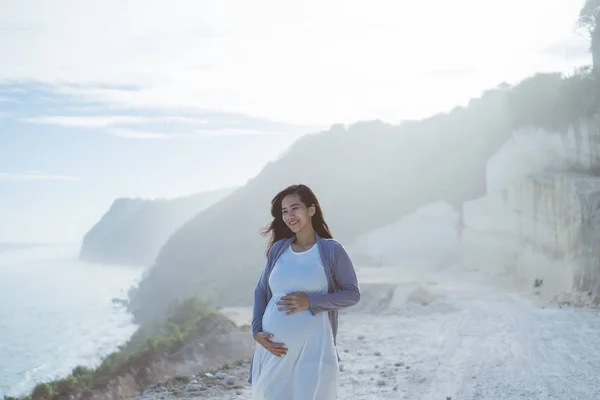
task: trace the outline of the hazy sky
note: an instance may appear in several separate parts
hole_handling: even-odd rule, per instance
[[[582,0],[439,0],[423,1],[277,0],[153,1],[0,0],[0,241],[77,241],[119,196],[172,197],[220,187],[241,185],[304,132],[313,132],[335,123],[379,118],[392,123],[450,109],[502,81],[515,82],[537,71],[568,71],[575,65],[588,62],[586,41],[572,32]]]

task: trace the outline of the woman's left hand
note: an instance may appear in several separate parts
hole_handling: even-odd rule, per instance
[[[276,304],[282,306],[277,309],[280,311],[285,311],[289,310],[285,315],[291,315],[295,313],[309,309],[308,296],[306,293],[300,292],[292,292],[282,297]]]

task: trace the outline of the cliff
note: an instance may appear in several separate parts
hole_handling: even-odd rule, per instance
[[[414,212],[395,221],[385,226],[363,234],[347,246],[353,259],[364,265],[385,266],[400,266],[412,263],[442,265],[456,257],[458,241],[457,235],[460,212],[445,202],[438,202],[422,206]]]
[[[160,248],[174,231],[198,213],[231,193],[233,189],[223,189],[170,200],[153,200],[121,198],[115,200],[110,208],[84,237],[80,253],[80,259],[91,262],[100,262],[104,263],[152,265]]]
[[[252,353],[254,343],[246,327],[238,327],[229,319],[207,304],[192,298],[187,298],[171,306],[165,316],[153,320],[141,326],[127,343],[119,347],[119,350],[105,357],[101,363],[93,368],[82,366],[75,367],[70,375],[49,382],[37,384],[30,394],[22,397],[5,397],[6,400],[123,400],[139,395],[149,386],[154,389],[161,387],[160,383],[173,378],[180,383],[183,378],[195,374],[200,379],[217,366],[222,366],[226,371],[241,360],[248,359]],[[222,383],[229,388],[244,387],[246,377],[227,376],[227,382]],[[191,389],[205,390],[190,394],[200,395],[210,393],[197,385],[189,385]],[[221,389],[217,383],[214,390]]]
[[[465,108],[457,108],[450,113],[437,115],[423,121],[406,123],[396,126],[375,121],[358,123],[347,128],[335,126],[328,131],[303,137],[275,162],[268,164],[253,180],[210,208],[209,212],[202,212],[178,229],[163,246],[154,265],[138,286],[130,291],[130,309],[140,322],[164,311],[170,301],[181,295],[194,294],[224,306],[248,304],[252,301],[252,291],[263,266],[265,242],[258,232],[269,220],[270,200],[275,193],[289,184],[303,182],[314,188],[324,208],[325,216],[333,231],[333,236],[346,244],[365,232],[384,226],[428,203],[444,200],[455,205],[485,194],[485,163],[510,135],[510,122],[507,116],[507,89],[495,89],[474,100]]]
[[[463,244],[467,255],[485,265],[500,265],[516,276],[518,282],[527,287],[539,286],[535,289],[542,295],[584,303],[599,302],[600,290],[600,119],[590,118],[573,124],[565,130],[554,131],[537,128],[522,129],[514,132],[511,138],[490,160],[487,167],[488,187],[486,196],[465,204],[464,212],[466,229]]]

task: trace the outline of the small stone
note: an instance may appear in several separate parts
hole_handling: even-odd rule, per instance
[[[379,351],[375,351],[374,355],[377,356],[381,356],[381,352]]]
[[[341,364],[339,365],[339,369],[342,373],[345,369],[345,368],[343,364]]]
[[[234,385],[235,383],[235,377],[231,376],[227,376],[225,379],[225,382],[229,385]]]
[[[222,380],[226,379],[228,375],[225,373],[221,371],[219,371],[215,376],[217,379]]]
[[[201,388],[201,386],[197,384],[191,384],[191,383],[186,385],[186,389],[184,389],[188,392],[195,392],[200,390]]]
[[[358,340],[365,340],[365,336],[363,335],[359,335],[358,338]]]
[[[154,391],[157,391],[162,385],[159,383],[155,383],[149,386],[148,386],[144,393],[150,393]]]
[[[397,362],[393,364],[397,367],[404,366],[404,362]]]
[[[378,380],[377,383],[378,386],[385,386],[386,384],[384,380]]]
[[[364,370],[360,369],[359,368],[358,373],[359,375],[363,375],[364,374]]]
[[[189,383],[190,379],[190,377],[186,376],[177,376],[173,378],[174,381],[180,383]]]

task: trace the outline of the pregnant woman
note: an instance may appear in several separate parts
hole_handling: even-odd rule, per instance
[[[357,304],[361,298],[356,274],[350,258],[342,246],[333,239],[318,201],[311,189],[305,185],[293,185],[283,190],[273,198],[271,212],[273,219],[263,234],[270,235],[266,264],[255,290],[252,327],[254,339],[257,343],[251,367],[249,381],[252,385],[252,400],[337,400],[339,369],[336,342],[338,323],[338,310]]]

